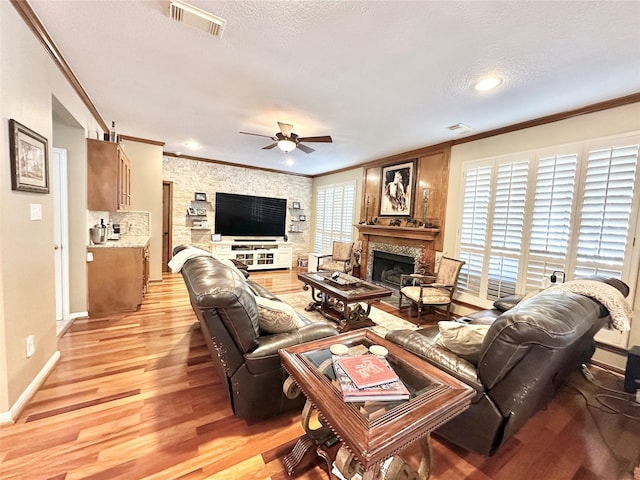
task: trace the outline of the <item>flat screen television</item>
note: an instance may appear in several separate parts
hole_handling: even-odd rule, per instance
[[[262,237],[285,236],[287,199],[216,192],[214,232],[222,235],[233,236]]]

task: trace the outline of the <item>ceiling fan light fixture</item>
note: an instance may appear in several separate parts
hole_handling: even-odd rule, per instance
[[[292,151],[296,148],[296,143],[289,139],[282,139],[277,142],[277,144],[278,148],[282,150],[283,152],[288,153]]]

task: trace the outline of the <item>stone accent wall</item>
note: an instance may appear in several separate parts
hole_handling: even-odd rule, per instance
[[[308,223],[312,216],[312,179],[307,177],[193,160],[182,158],[164,156],[163,161],[163,180],[173,182],[172,241],[174,247],[183,243],[194,244],[209,251],[211,235],[214,231],[215,205],[215,193],[220,192],[282,198],[288,199],[287,228],[290,229],[292,214],[291,209],[293,201],[299,202],[306,215]],[[198,206],[206,209],[207,219],[210,230],[192,229],[192,218],[187,217],[187,208],[193,204],[195,192],[207,193],[207,202],[198,202]],[[301,232],[287,233],[289,241],[294,245],[293,260],[295,266],[299,257],[307,255],[311,250],[311,235],[308,226]]]

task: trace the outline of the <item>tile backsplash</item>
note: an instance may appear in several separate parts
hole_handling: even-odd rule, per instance
[[[87,211],[87,230],[95,225],[100,224],[100,220],[103,219],[105,224],[110,223],[119,223],[121,226],[121,236],[150,236],[150,212],[119,212]]]

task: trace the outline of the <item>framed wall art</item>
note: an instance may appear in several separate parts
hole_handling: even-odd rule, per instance
[[[195,201],[207,201],[207,198],[206,193],[200,192],[196,192],[194,198]]]
[[[49,194],[48,140],[42,136],[11,118],[9,124],[9,135],[11,170],[12,190]]]
[[[411,217],[413,213],[413,199],[415,187],[416,173],[416,167],[417,161],[414,159],[402,163],[381,167],[380,216],[390,216],[397,217],[406,216]]]

